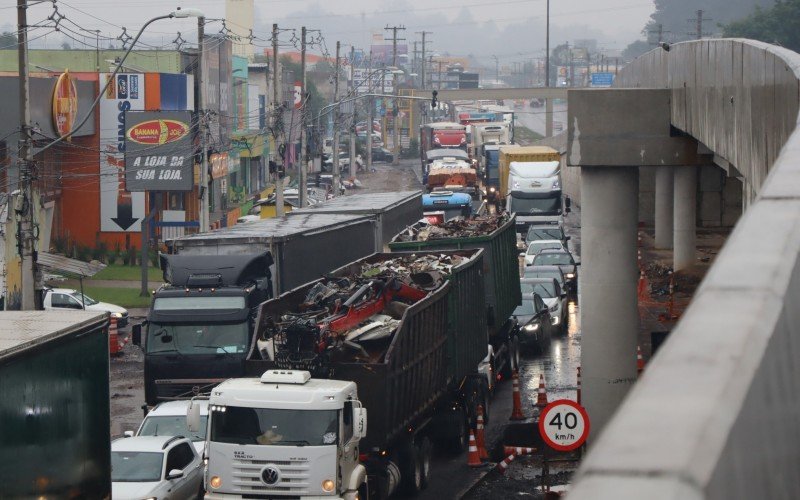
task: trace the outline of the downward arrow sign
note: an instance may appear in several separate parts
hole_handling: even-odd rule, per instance
[[[132,216],[132,206],[129,202],[128,204],[124,204],[118,205],[117,210],[118,216],[110,219],[124,231],[134,224],[139,219]]]

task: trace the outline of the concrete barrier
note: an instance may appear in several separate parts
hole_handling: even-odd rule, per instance
[[[800,494],[800,313],[800,135],[796,130],[800,95],[800,55],[781,48],[746,40],[706,40],[672,45],[669,52],[657,49],[638,59],[622,71],[614,86],[673,88],[672,117],[674,127],[690,134],[731,164],[744,181],[747,208],[673,333],[592,447],[577,474],[569,499],[710,499],[797,498]]]

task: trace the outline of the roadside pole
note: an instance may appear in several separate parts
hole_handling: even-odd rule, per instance
[[[368,172],[372,169],[373,158],[372,153],[372,141],[373,127],[375,103],[374,98],[370,97],[367,102],[367,138],[366,161],[366,165],[365,167]],[[367,86],[368,92],[371,88],[371,83],[373,79],[372,72],[372,54],[370,50],[370,55],[368,65],[368,73],[367,71],[369,85]]]
[[[332,161],[333,163],[333,190],[334,196],[340,195],[341,176],[339,158],[339,150],[338,152],[340,133],[340,119],[339,106],[337,105],[334,110],[333,129]],[[340,51],[341,43],[337,40],[336,45],[335,74],[334,77],[334,95],[333,102],[336,103],[339,97],[340,59]]]
[[[198,17],[198,59],[196,71],[198,88],[198,102],[197,106],[198,122],[198,129],[200,136],[200,144],[201,160],[199,176],[199,213],[200,233],[208,232],[210,228],[210,219],[209,190],[208,174],[207,133],[205,109],[206,105],[205,86],[203,68],[204,46],[204,31],[205,17]]]
[[[299,166],[299,178],[298,187],[299,203],[301,208],[305,208],[308,204],[307,195],[307,143],[306,118],[307,106],[306,91],[306,35],[307,31],[305,25],[301,29],[301,71],[302,75],[301,82],[300,108],[301,148]]]
[[[356,115],[356,103],[353,101],[352,114],[352,119],[350,131],[350,145],[349,152],[350,154],[349,171],[350,178],[354,179],[357,173],[356,156],[356,126],[357,122]],[[353,64],[355,55],[355,48],[351,45],[350,58],[351,65]],[[351,72],[351,78],[350,80],[354,91],[355,89],[354,74]]]
[[[279,176],[283,166],[283,156],[279,153],[278,134],[278,124],[282,117],[280,114],[280,86],[278,54],[278,24],[274,22],[272,30],[272,42],[273,54],[272,67],[273,89],[273,120],[272,125],[274,145],[276,149],[275,162],[277,166],[274,180],[275,184],[276,202],[276,216],[280,217],[284,216],[283,192],[283,179]]]
[[[21,201],[17,206],[21,208],[20,220],[20,228],[17,235],[22,267],[21,272],[21,285],[22,289],[21,310],[32,310],[36,309],[35,292],[35,269],[33,241],[33,214],[38,201],[33,195],[32,184],[32,167],[33,159],[30,117],[27,22],[27,0],[17,0],[18,22],[19,102],[20,120],[20,132],[18,161],[19,171],[19,181]]]

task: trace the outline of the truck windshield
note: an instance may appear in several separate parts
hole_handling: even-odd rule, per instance
[[[249,344],[249,323],[247,321],[240,323],[208,323],[199,325],[195,324],[165,324],[151,323],[148,327],[148,336],[146,344],[146,349],[148,354],[175,353],[192,355],[197,354],[222,354],[245,353]]]
[[[511,208],[512,212],[520,214],[561,214],[561,196],[553,198],[519,198],[512,195]]]
[[[338,444],[338,410],[294,410],[255,408],[228,406],[223,411],[215,410],[211,419],[210,440],[214,442],[254,445],[299,446],[317,446]]]

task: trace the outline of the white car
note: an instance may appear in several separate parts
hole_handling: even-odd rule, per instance
[[[179,436],[141,436],[121,438],[111,443],[111,459],[112,499],[117,500],[164,499],[177,500],[186,500],[199,498],[202,494],[203,480],[202,460],[189,439]]]
[[[525,265],[528,266],[532,265],[535,255],[545,249],[557,249],[561,250],[564,249],[562,241],[558,240],[536,240],[529,243],[525,256]]]
[[[521,290],[523,295],[533,293],[537,293],[548,307],[550,312],[552,324],[559,333],[565,333],[568,327],[567,294],[561,287],[555,278],[523,278],[521,281]]]
[[[179,400],[162,402],[148,412],[135,434],[135,436],[173,436],[180,435],[189,438],[192,442],[198,454],[202,456],[205,444],[206,430],[208,415],[208,400],[195,400],[194,403],[200,406],[200,428],[196,433],[188,430],[186,419],[191,400]],[[124,433],[131,438],[134,434],[131,430]]]
[[[43,309],[48,310],[73,309],[84,309],[90,311],[105,312],[109,312],[112,318],[117,318],[117,327],[124,327],[128,322],[128,311],[124,308],[113,304],[97,301],[78,291],[73,289],[61,288],[44,289],[43,304]]]

